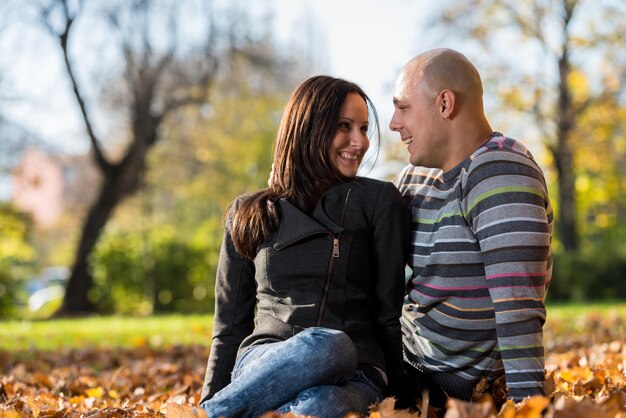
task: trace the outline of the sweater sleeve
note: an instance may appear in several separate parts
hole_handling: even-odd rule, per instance
[[[408,253],[411,227],[409,211],[399,191],[390,183],[385,183],[377,200],[373,222],[373,251],[376,281],[375,290],[377,313],[377,336],[380,344],[384,351],[390,391],[395,391],[400,384],[402,377],[402,355],[400,321],[401,309],[404,292],[404,274]]]
[[[232,207],[226,225],[217,270],[215,288],[215,311],[212,341],[201,399],[201,403],[211,398],[220,390],[230,383],[230,378],[240,344],[253,330],[256,287],[254,275],[254,266],[252,262],[241,257],[235,249],[230,233],[230,221],[236,205]]]
[[[528,396],[545,395],[544,349],[542,328],[546,317],[544,298],[551,275],[551,256],[552,212],[543,175],[539,167],[526,155],[497,150],[493,150],[478,156],[470,165],[461,198],[468,223],[478,240],[484,262],[487,286],[494,306],[498,347],[504,366],[509,398],[519,401]]]

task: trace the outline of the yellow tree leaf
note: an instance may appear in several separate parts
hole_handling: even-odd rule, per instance
[[[105,392],[103,388],[99,386],[98,387],[92,388],[85,390],[85,392],[88,397],[97,398],[99,399],[103,397]]]

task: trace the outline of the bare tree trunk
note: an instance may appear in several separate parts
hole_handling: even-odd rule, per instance
[[[95,245],[102,229],[106,224],[111,215],[112,211],[119,201],[121,197],[110,189],[114,188],[108,183],[102,187],[98,200],[91,208],[84,225],[82,229],[82,233],[75,257],[62,307],[59,315],[96,312],[96,306],[88,299],[88,293],[94,282],[88,267],[88,257]]]
[[[575,179],[575,175],[573,167],[573,153],[569,141],[570,133],[559,130],[558,137],[558,152],[555,156],[555,160],[558,173],[559,197],[560,208],[557,219],[558,231],[559,231],[561,240],[566,250],[575,250],[579,247],[576,218]]]
[[[565,36],[562,51],[558,61],[559,71],[559,94],[557,112],[557,143],[554,155],[558,173],[559,197],[560,208],[557,219],[557,224],[561,240],[566,250],[577,250],[579,246],[576,219],[575,178],[571,133],[575,126],[575,110],[568,81],[571,70],[571,66],[569,58],[569,52],[568,36]],[[564,25],[564,33],[567,33],[573,12],[574,4],[570,5],[565,4],[563,21]]]
[[[112,167],[101,188],[98,198],[90,210],[83,226],[80,240],[77,250],[62,307],[58,315],[70,315],[95,312],[97,307],[89,300],[88,293],[93,284],[93,279],[89,269],[88,258],[95,246],[102,230],[111,216],[115,207],[122,201],[138,189],[144,172],[146,156],[150,146],[138,146],[128,152],[127,156],[119,164]],[[155,143],[159,121],[153,120],[151,126],[144,129],[152,133],[148,139],[139,142],[151,144]]]

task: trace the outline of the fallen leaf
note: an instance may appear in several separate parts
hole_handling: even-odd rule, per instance
[[[449,398],[446,405],[446,412],[443,418],[496,418],[496,413],[493,402],[481,402],[477,403],[464,401],[452,398]]]
[[[202,408],[197,408],[187,405],[182,405],[175,403],[167,403],[165,407],[166,411],[166,416],[174,418],[196,418],[201,417],[205,418],[206,414]]]
[[[539,396],[536,396],[525,399],[518,407],[516,418],[542,418],[544,409],[545,410],[551,401],[546,397]]]
[[[94,398],[102,398],[104,394],[104,389],[101,387],[94,387],[96,388],[92,388],[85,390],[85,394],[89,397]]]

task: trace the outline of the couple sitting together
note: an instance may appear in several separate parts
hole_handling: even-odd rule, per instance
[[[395,109],[389,125],[406,145],[410,162],[393,183],[357,176],[372,134],[379,134],[377,115],[371,100],[357,84],[327,76],[314,76],[297,87],[286,107],[277,136],[272,169],[267,188],[238,198],[228,208],[216,280],[214,329],[201,404],[209,418],[258,417],[269,411],[319,417],[342,417],[349,413],[367,415],[370,406],[392,395],[405,407],[413,407],[426,390],[432,407],[442,410],[448,397],[470,400],[478,382],[491,383],[504,375],[508,398],[517,401],[532,395],[545,395],[544,353],[542,327],[546,317],[544,301],[552,270],[551,251],[553,215],[542,170],[522,143],[492,130],[483,110],[483,89],[478,71],[466,57],[451,49],[435,49],[416,56],[403,67],[396,83],[393,101]]]

